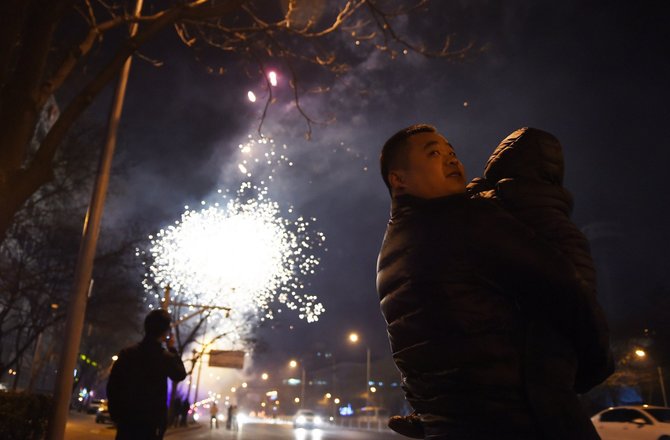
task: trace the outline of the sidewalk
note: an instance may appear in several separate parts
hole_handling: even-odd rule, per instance
[[[197,430],[203,427],[203,425],[199,423],[191,423],[184,427],[169,427],[164,436],[164,437],[168,437],[172,435],[178,435],[186,432],[193,431]]]

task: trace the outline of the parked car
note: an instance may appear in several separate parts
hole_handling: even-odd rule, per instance
[[[96,414],[99,408],[106,403],[106,399],[93,399],[88,402],[86,409],[87,414]]]
[[[645,405],[636,405],[634,406],[622,406],[609,408],[595,415],[591,419],[602,440],[670,440],[670,408]]]
[[[301,409],[296,412],[293,419],[293,424],[294,428],[302,428],[311,429],[321,427],[323,424],[323,419],[313,411],[309,410]]]
[[[98,409],[96,414],[95,421],[97,423],[112,423],[111,417],[109,411],[109,410],[107,405],[105,401],[102,405],[100,405]]]

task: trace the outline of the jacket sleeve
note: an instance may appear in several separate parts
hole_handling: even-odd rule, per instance
[[[575,386],[576,391],[584,392],[606,379],[613,372],[613,362],[609,344],[609,331],[605,317],[591,285],[583,281],[571,261],[563,254],[505,211],[492,210],[491,214],[485,218],[486,222],[477,230],[483,232],[472,238],[483,258],[485,271],[491,276],[492,280],[508,291],[518,293],[520,302],[529,308],[528,312],[540,319],[546,318],[553,322],[573,344],[578,357],[579,365]]]
[[[128,358],[122,350],[117,359],[112,366],[106,389],[108,401],[108,406],[111,418],[117,423],[124,418],[123,411],[126,406],[126,401],[128,393],[126,389],[128,385]]]
[[[176,382],[184,380],[186,376],[186,373],[184,365],[177,351],[173,347],[166,352],[167,368],[167,376],[172,380]]]

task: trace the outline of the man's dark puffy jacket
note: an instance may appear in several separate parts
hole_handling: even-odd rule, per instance
[[[107,386],[110,416],[115,422],[133,425],[141,425],[165,428],[167,415],[167,378],[177,382],[183,380],[186,376],[185,368],[178,354],[165,350],[158,341],[144,339],[142,342],[122,350],[112,368]]]
[[[472,199],[464,194],[428,200],[406,195],[393,199],[392,213],[378,261],[377,286],[395,362],[401,373],[408,401],[422,415],[438,415],[454,424],[454,432],[472,429],[472,438],[478,438],[477,433],[498,433],[497,438],[518,438],[534,429],[544,430],[535,416],[529,399],[534,393],[526,387],[524,370],[529,366],[525,358],[528,315],[541,313],[542,323],[556,330],[556,334],[575,342],[578,334],[574,319],[585,306],[586,289],[569,260],[494,202],[483,199]],[[542,438],[598,439],[593,426],[582,412],[572,388],[572,376],[567,395],[559,383],[556,393],[550,384],[544,391],[556,394],[563,426],[550,428],[562,434]]]

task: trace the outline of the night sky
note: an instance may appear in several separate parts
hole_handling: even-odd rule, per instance
[[[389,213],[389,198],[379,174],[377,160],[381,144],[398,129],[417,122],[433,123],[451,142],[465,165],[469,179],[480,175],[487,158],[501,139],[517,128],[528,125],[551,132],[563,143],[566,161],[565,185],[575,196],[574,220],[581,226],[605,221],[620,226],[625,255],[620,261],[636,290],[631,298],[640,297],[653,286],[670,284],[667,251],[670,239],[666,224],[670,216],[665,173],[670,156],[667,130],[670,113],[668,109],[668,25],[658,9],[646,2],[520,1],[433,1],[428,15],[401,23],[401,30],[414,38],[435,42],[441,35],[454,34],[454,48],[473,40],[475,49],[462,61],[434,60],[411,54],[393,60],[343,37],[352,71],[335,81],[306,72],[305,84],[330,87],[329,93],[303,94],[302,101],[307,112],[316,119],[336,119],[327,125],[315,125],[309,142],[304,136],[307,125],[292,105],[285,74],[277,62],[280,84],[262,133],[287,146],[287,153],[295,166],[279,172],[270,195],[281,204],[294,206],[299,215],[318,218],[314,228],[327,235],[326,251],[320,251],[321,269],[306,282],[327,308],[320,322],[308,325],[295,319],[278,321],[276,329],[263,331],[271,346],[268,359],[312,349],[333,350],[342,358],[360,355],[346,349],[346,332],[357,329],[373,349],[373,358],[388,354],[388,345],[375,289],[375,262]],[[247,101],[247,90],[262,91],[262,83],[231,64],[227,75],[213,75],[169,32],[141,52],[164,63],[160,69],[135,58],[120,133],[116,165],[123,168],[122,177],[115,179],[105,215],[106,229],[133,223],[148,235],[178,218],[184,206],[212,199],[218,188],[235,189],[239,180],[237,145],[256,133],[262,104]],[[89,112],[90,119],[102,119],[107,106],[107,94]]]

